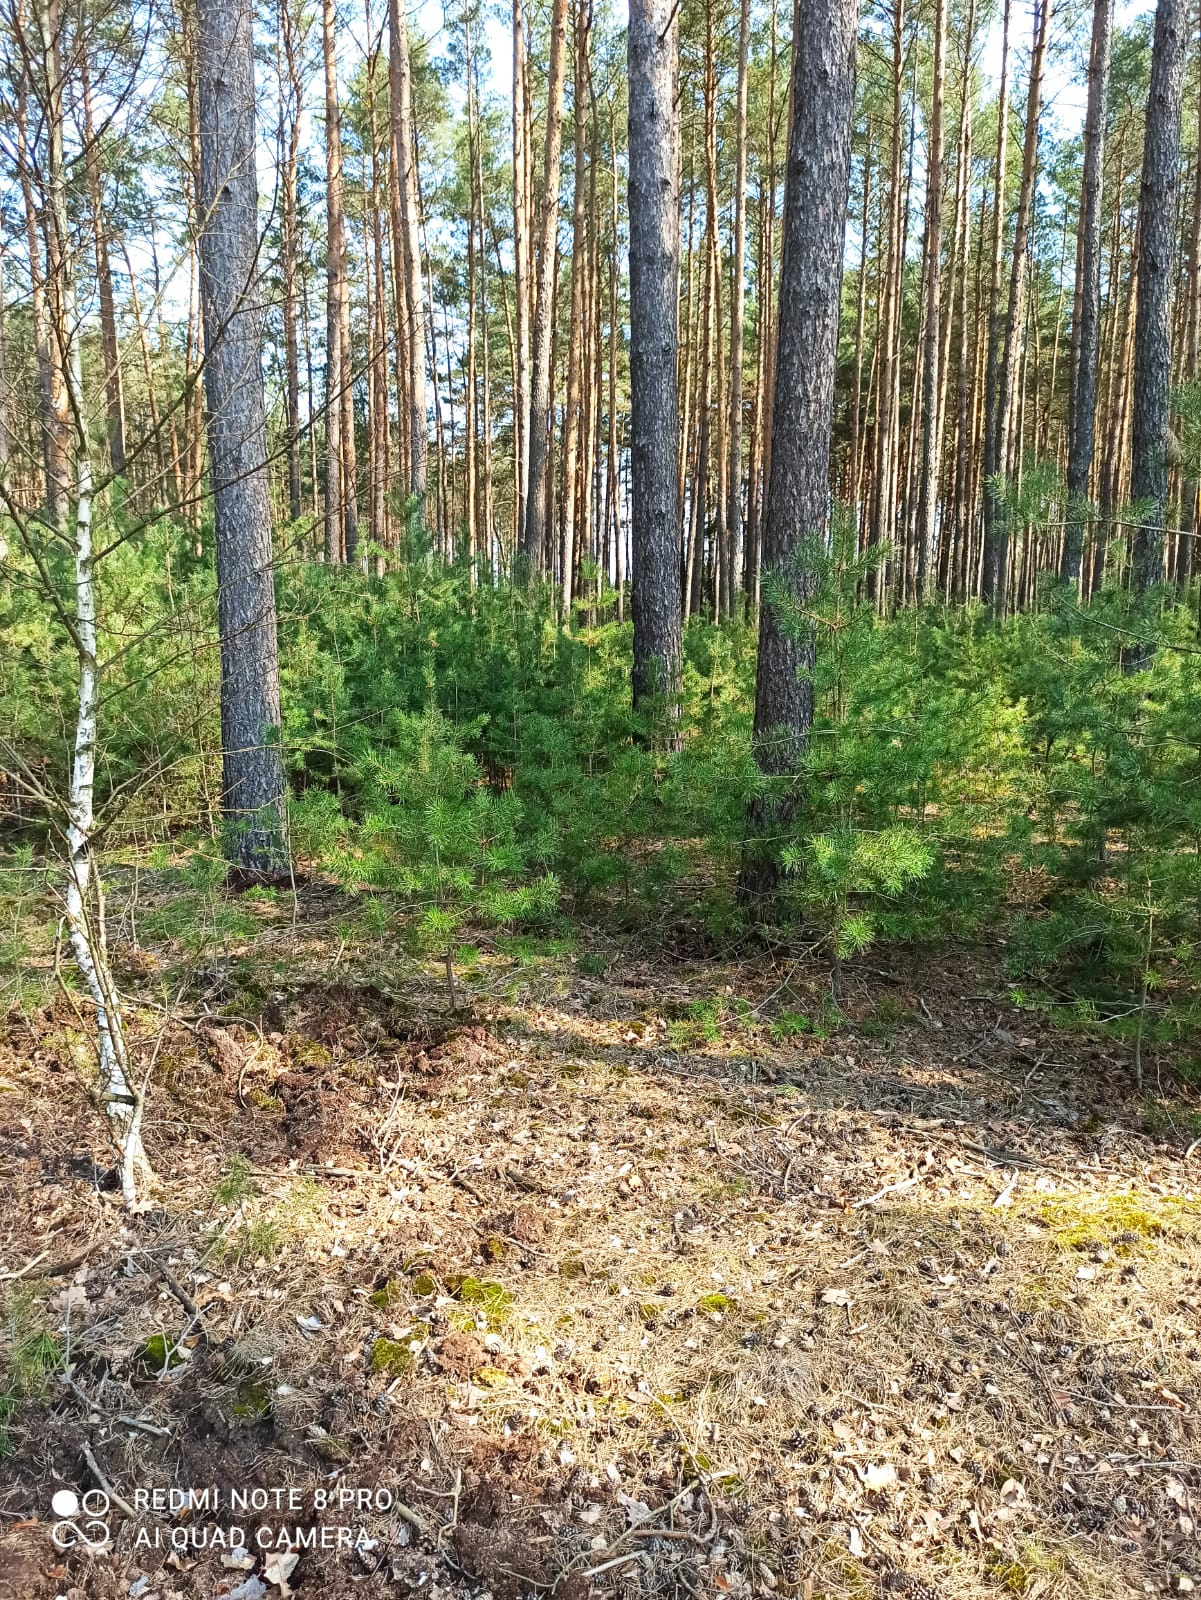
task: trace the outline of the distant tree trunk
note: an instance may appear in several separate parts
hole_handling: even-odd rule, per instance
[[[95,249],[110,466],[114,476],[123,476],[126,470],[124,389],[109,249],[108,227],[102,193],[100,152],[93,122],[90,80],[86,47],[80,53],[81,94],[84,114],[85,163]]]
[[[1042,102],[1042,87],[1053,0],[1041,0],[1037,10],[1029,79],[1020,187],[1011,264],[1009,304],[998,407],[1001,441],[999,456],[1003,470],[1018,473],[1023,443],[1022,403],[1023,389],[1022,367],[1028,346],[1024,333],[1028,315],[1026,285],[1030,272],[1030,231],[1038,164],[1038,141]]]
[[[464,65],[467,91],[465,111],[468,163],[468,205],[466,241],[467,313],[465,360],[465,447],[464,454],[467,545],[473,585],[478,571],[473,556],[478,548],[480,521],[478,501],[478,415],[476,330],[477,300],[476,206],[477,199],[475,154],[478,134],[474,79],[474,67],[470,20],[470,8],[464,11]]]
[[[525,27],[522,0],[512,0],[513,60],[512,80],[513,220],[515,367],[513,398],[514,455],[514,550],[520,545],[523,535],[529,481],[530,255],[530,224],[528,204],[530,154],[527,138]]]
[[[1198,376],[1201,327],[1201,104],[1199,102],[1197,156],[1194,166],[1194,189],[1187,280],[1187,305],[1182,373],[1186,381],[1195,383]],[[1183,587],[1201,562],[1195,548],[1198,525],[1198,503],[1201,486],[1191,475],[1184,481],[1182,497],[1182,533],[1176,568],[1176,581]]]
[[[1001,468],[998,458],[999,430],[994,426],[1003,335],[1000,304],[1005,234],[1005,211],[1009,131],[1009,32],[1011,8],[1010,0],[1004,0],[1002,23],[1002,50],[997,119],[997,144],[994,174],[990,281],[989,285],[983,428],[983,552],[981,592],[984,600],[992,602],[995,577],[995,524],[998,512],[998,496],[994,495],[993,481]]]
[[[553,368],[554,307],[556,288],[557,241],[566,47],[566,0],[552,0],[546,122],[537,261],[536,297],[531,361],[532,366],[529,420],[529,475],[522,552],[528,567],[539,567],[544,559],[546,528],[547,473]]]
[[[1157,0],[1139,206],[1140,247],[1134,348],[1131,497],[1142,508],[1135,536],[1131,580],[1134,591],[1140,594],[1163,579],[1163,533],[1167,512],[1169,469],[1168,455],[1171,370],[1170,322],[1180,156],[1181,111],[1188,14],[1187,0]]]
[[[947,288],[939,366],[938,431],[940,442],[946,439],[947,402],[950,388],[952,345],[957,320],[956,303],[957,284],[962,301],[969,277],[968,262],[970,251],[970,197],[972,162],[972,78],[976,25],[976,0],[970,0],[964,24],[961,75],[961,108],[957,144],[954,230],[946,278]],[[937,550],[937,583],[944,600],[950,600],[950,578],[957,554],[955,544],[961,524],[958,517],[959,464],[957,451],[948,471],[943,467],[943,508],[939,526]],[[956,375],[957,389],[961,373],[966,384],[966,363],[969,344],[967,311],[963,308],[959,317],[960,349]]]
[[[752,617],[758,617],[761,593],[762,520],[771,455],[771,427],[774,391],[775,351],[775,322],[772,292],[774,279],[777,172],[777,83],[778,49],[776,0],[770,4],[770,26],[766,147],[761,159],[761,188],[766,178],[766,191],[761,197],[764,215],[757,273],[759,383],[756,398],[756,428],[753,443],[757,448],[760,461],[752,480],[750,509],[748,513],[747,593]]]
[[[867,267],[871,196],[872,145],[872,120],[868,116],[864,136],[862,198],[860,218],[860,246],[856,293],[853,368],[847,471],[847,497],[857,535],[860,530],[860,512],[859,499],[860,483],[859,464],[862,423],[864,337],[867,293]]]
[[[199,262],[194,241],[189,254],[189,300],[185,373],[188,387],[184,418],[184,502],[189,520],[196,533],[196,550],[200,550],[200,529],[202,510],[202,482],[205,426],[203,386],[197,379],[203,364],[203,320],[199,304]],[[186,162],[181,162],[188,199],[189,240],[198,239],[202,216],[199,194],[200,170],[200,142],[194,9],[190,4],[180,8],[185,60],[185,87],[188,117],[188,152]]]
[[[401,0],[389,0],[389,58],[390,106],[393,140],[399,169],[398,180],[405,309],[407,317],[406,340],[407,367],[409,492],[418,500],[417,515],[423,520],[428,471],[428,449],[425,380],[426,330],[421,266],[420,213],[416,148],[413,131],[411,69],[405,10]]]
[[[10,388],[8,368],[8,331],[4,275],[5,267],[3,248],[0,248],[0,472],[8,468],[12,452],[12,443],[10,401]]]
[[[681,656],[681,586],[678,484],[677,322],[680,233],[679,221],[678,10],[673,0],[631,0],[628,31],[630,350],[632,523],[633,698],[636,709],[664,699],[669,740],[674,738]]]
[[[778,598],[766,596],[761,607],[753,741],[758,768],[776,784],[751,804],[740,886],[744,900],[762,910],[781,874],[781,845],[799,805],[795,786],[813,727],[816,639],[804,610],[814,595],[818,568],[815,553],[825,547],[830,498],[830,447],[846,214],[848,205],[858,6],[855,0],[798,0],[794,25],[791,123],[785,197],[772,459],[764,533],[764,565],[781,591]]]
[[[613,578],[616,594],[616,613],[619,621],[625,621],[625,580],[624,541],[619,505],[619,434],[618,411],[619,311],[618,300],[619,187],[616,118],[611,99],[609,105],[609,122],[611,209],[610,221],[611,247],[606,253],[608,265],[608,334],[607,445],[606,524],[610,531],[613,548]]]
[[[1020,459],[1021,431],[1013,426],[1024,318],[1029,232],[1037,164],[1043,75],[1053,0],[1036,0],[1036,17],[1029,79],[1020,189],[1011,262],[1008,305],[996,397],[994,471],[1007,477],[1015,470],[1015,455]],[[992,539],[986,554],[986,597],[999,613],[1005,609],[1008,565],[1008,517],[1003,498],[994,492]]]
[[[33,186],[33,156],[28,139],[27,96],[23,77],[15,101],[18,176],[23,197],[31,292],[30,307],[39,385],[41,453],[44,471],[44,513],[50,522],[61,527],[67,515],[69,480],[64,419],[65,404],[61,364],[54,362],[51,341],[51,307],[38,224],[38,207]]]
[[[346,545],[346,502],[354,487],[345,483],[345,456],[342,436],[344,412],[343,393],[351,381],[343,363],[342,311],[346,296],[346,251],[335,34],[337,20],[334,0],[323,0],[322,29],[325,93],[326,142],[326,248],[327,255],[326,388],[325,415],[326,449],[325,558],[332,566],[350,558]]]
[[[743,567],[743,387],[745,278],[746,266],[747,104],[747,82],[750,24],[750,0],[741,0],[735,113],[734,244],[732,269],[729,397],[726,531],[728,556],[722,568],[726,578],[725,611],[734,614],[734,598],[740,587]]]
[[[370,262],[367,274],[368,294],[368,365],[370,408],[370,522],[372,538],[378,548],[375,557],[378,571],[382,571],[382,550],[392,544],[387,490],[391,474],[391,444],[388,389],[386,290],[384,258],[382,187],[380,181],[380,144],[376,91],[378,51],[368,60],[368,86],[367,91],[369,150],[364,175],[364,200],[369,226]],[[365,20],[369,39],[374,34],[371,0],[367,0]]]
[[[251,874],[275,874],[287,865],[283,831],[284,781],[279,739],[280,706],[262,357],[256,167],[254,64],[249,0],[197,0],[200,148],[200,280],[206,354],[204,373],[213,492],[221,652],[222,808],[230,830],[226,847],[232,864]]]
[[[721,249],[719,232],[716,44],[714,22],[714,0],[705,0],[706,28],[704,86],[706,205],[706,250],[710,304],[710,342],[703,387],[704,405],[705,469],[697,474],[708,503],[708,462],[715,460],[714,527],[709,549],[713,617],[722,616],[725,586],[721,578],[726,556],[726,410],[723,371],[722,335],[723,331]],[[711,430],[716,422],[716,448],[711,445]]]
[[[895,497],[899,383],[897,353],[904,251],[904,237],[902,224],[904,20],[903,0],[893,0],[892,54],[891,172],[886,191],[889,203],[887,261],[877,333],[879,380],[876,429],[875,502],[872,544],[889,545],[896,534]],[[878,602],[882,602],[885,588],[884,568],[879,568],[874,578]]]
[[[564,626],[570,626],[573,579],[578,549],[582,546],[585,529],[582,524],[578,477],[582,441],[586,350],[585,283],[588,267],[585,240],[587,221],[587,174],[585,154],[586,112],[584,89],[587,73],[590,6],[586,1],[575,6],[573,17],[574,64],[573,121],[573,207],[571,264],[572,290],[567,369],[566,403],[563,431],[564,489],[563,554],[561,617]]]
[[[479,53],[473,56],[472,72],[475,119],[473,195],[477,241],[476,255],[479,295],[480,357],[480,414],[478,426],[480,449],[480,479],[477,489],[478,516],[477,545],[487,570],[492,571],[493,553],[493,478],[490,317],[488,291],[488,258],[484,225],[485,207],[483,161],[483,134],[480,123]]]
[[[284,57],[284,69],[279,73],[280,101],[279,147],[282,171],[281,254],[283,289],[284,372],[288,502],[289,519],[296,523],[302,514],[300,440],[298,306],[299,202],[299,153],[302,89],[296,52],[292,0],[280,0],[280,40]]]
[[[933,553],[941,473],[941,418],[940,414],[942,191],[943,137],[945,86],[945,39],[947,24],[947,0],[936,1],[931,121],[927,137],[925,330],[922,378],[921,426],[921,458],[918,497],[916,590],[919,601],[927,600],[929,565]]]
[[[1070,439],[1067,478],[1069,505],[1059,575],[1066,582],[1079,586],[1083,548],[1084,527],[1094,449],[1101,282],[1101,210],[1114,0],[1094,0],[1084,141],[1084,157],[1078,227],[1077,274],[1077,316],[1073,334],[1073,374],[1069,424]]]

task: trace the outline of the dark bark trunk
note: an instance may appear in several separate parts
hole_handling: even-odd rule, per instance
[[[200,149],[200,279],[206,354],[204,374],[213,490],[221,652],[222,808],[231,833],[226,846],[231,862],[249,872],[272,873],[287,867],[283,831],[284,781],[279,741],[280,711],[260,313],[254,78],[249,0],[197,0]]]
[[[997,478],[1007,478],[1014,472],[1015,454],[1020,457],[1020,431],[1014,428],[1014,417],[1020,394],[1018,381],[1022,347],[1030,223],[1037,167],[1039,123],[1042,99],[1042,83],[1053,0],[1036,0],[1035,25],[1028,89],[1021,178],[1010,269],[1009,295],[992,427],[992,470]],[[986,543],[985,596],[999,615],[1006,606],[1009,547],[1008,507],[995,477],[991,491],[992,515]]]
[[[1079,584],[1095,436],[1095,415],[1100,316],[1101,270],[1101,207],[1113,13],[1113,0],[1095,0],[1089,70],[1088,96],[1084,137],[1084,158],[1078,231],[1077,284],[1078,318],[1074,336],[1069,456],[1067,474],[1069,505],[1059,574],[1066,583]]]
[[[941,466],[940,392],[943,115],[945,94],[945,37],[947,21],[947,0],[938,0],[935,19],[932,112],[927,144],[925,336],[923,353],[919,496],[916,531],[917,551],[916,591],[919,602],[927,599],[929,565],[935,536]]]
[[[409,491],[419,501],[418,514],[423,518],[428,472],[427,422],[425,388],[425,321],[420,252],[417,160],[412,117],[410,60],[405,9],[397,0],[389,0],[389,44],[390,108],[394,147],[399,168],[398,176],[401,232],[401,254],[405,276],[404,300],[407,317],[406,341],[407,366]]]
[[[678,14],[672,0],[632,0],[628,29],[630,341],[632,519],[633,700],[637,709],[662,700],[670,739],[676,718],[681,646],[681,583],[677,454],[678,450],[677,335],[680,229],[679,225]]]
[[[1186,0],[1159,0],[1156,12],[1139,207],[1140,246],[1134,350],[1131,497],[1142,509],[1134,544],[1132,587],[1141,593],[1162,580],[1163,571],[1163,532],[1167,511],[1169,467],[1168,454],[1171,365],[1170,325],[1180,156],[1181,111],[1188,8]]]
[[[816,589],[819,551],[825,544],[830,495],[829,464],[846,212],[848,201],[858,8],[854,0],[800,0],[795,13],[792,112],[785,196],[772,455],[764,533],[764,565],[777,592],[765,595],[761,609],[754,723],[754,753],[761,772],[774,783],[751,807],[741,881],[743,898],[761,908],[780,878],[780,846],[794,821],[799,799],[796,787],[813,725],[816,641],[804,612]]]
[[[528,433],[529,473],[522,551],[527,567],[542,565],[547,525],[546,514],[553,363],[553,348],[562,126],[566,48],[566,0],[553,0],[548,81],[548,96],[532,353],[531,395]]]

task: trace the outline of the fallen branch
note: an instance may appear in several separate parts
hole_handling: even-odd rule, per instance
[[[877,1201],[891,1194],[900,1192],[908,1189],[920,1183],[922,1174],[886,1186],[872,1195],[852,1203],[851,1209],[859,1209],[873,1204]]]
[[[109,1497],[110,1501],[132,1519],[137,1515],[134,1510],[121,1496],[109,1481],[100,1467],[88,1443],[84,1441],[81,1446],[85,1461],[98,1487]]]

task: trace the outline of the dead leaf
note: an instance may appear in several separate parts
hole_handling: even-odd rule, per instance
[[[839,1287],[831,1287],[821,1291],[820,1300],[822,1304],[841,1307],[850,1308],[852,1304],[851,1296],[846,1289]]]
[[[264,1570],[264,1576],[268,1582],[279,1587],[283,1600],[287,1600],[292,1591],[287,1581],[299,1562],[299,1555],[290,1551],[274,1553]]]

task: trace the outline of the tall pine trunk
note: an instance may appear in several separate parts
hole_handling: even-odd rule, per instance
[[[792,113],[785,192],[772,455],[764,533],[764,566],[777,588],[761,605],[753,741],[756,762],[772,786],[751,804],[740,886],[744,900],[762,910],[781,874],[781,846],[799,807],[798,782],[813,726],[816,640],[806,611],[814,595],[820,563],[816,555],[825,548],[830,500],[830,449],[846,214],[848,203],[858,7],[854,0],[797,0],[793,46]]]
[[[677,378],[677,331],[680,230],[679,224],[678,11],[672,0],[631,0],[628,31],[630,348],[632,529],[633,701],[639,710],[663,702],[669,741],[674,735],[681,656],[680,518],[677,487],[678,417]]]
[[[722,566],[726,581],[725,612],[734,614],[734,597],[740,587],[743,567],[743,384],[746,227],[748,61],[750,24],[750,0],[741,0],[740,9],[735,118],[734,238],[730,322],[730,370],[727,435],[728,449],[726,529],[727,557]]]
[[[283,767],[279,742],[280,704],[262,357],[261,296],[255,155],[255,95],[250,0],[197,0],[200,155],[200,282],[206,353],[204,375],[214,511],[221,658],[222,810],[229,829],[227,849],[231,862],[247,874],[275,874],[285,868]]]
[[[547,107],[539,234],[536,267],[536,295],[531,358],[531,387],[528,426],[529,471],[521,550],[527,567],[538,567],[543,562],[546,542],[546,504],[553,367],[553,349],[562,128],[566,55],[566,0],[553,0],[550,34]]]
[[[1139,206],[1140,237],[1133,367],[1131,498],[1143,509],[1135,536],[1131,580],[1135,592],[1144,592],[1163,578],[1163,533],[1167,512],[1169,469],[1169,413],[1171,374],[1171,310],[1180,156],[1181,113],[1188,7],[1187,0],[1157,0]]]
[[[1059,574],[1065,582],[1079,585],[1090,477],[1094,453],[1096,393],[1100,322],[1101,270],[1101,208],[1114,0],[1094,0],[1077,249],[1077,316],[1073,334],[1073,364],[1069,427],[1069,454],[1067,476],[1069,503]]]
[[[303,93],[297,57],[292,0],[281,0],[279,11],[282,58],[279,76],[280,106],[278,141],[281,170],[281,260],[283,297],[284,371],[288,511],[290,520],[295,522],[301,517],[301,477],[298,314],[299,204],[299,161],[300,127]]]
[[[927,140],[925,330],[922,375],[920,462],[917,523],[917,560],[916,583],[918,600],[927,599],[929,569],[935,536],[941,468],[941,419],[940,415],[942,190],[943,140],[945,85],[945,39],[947,24],[947,0],[936,0],[932,108]]]
[[[345,349],[342,334],[343,310],[346,294],[346,255],[342,168],[335,37],[336,15],[334,0],[323,0],[322,27],[326,131],[326,233],[327,271],[326,316],[326,406],[325,558],[333,566],[352,556],[346,545],[346,504],[354,489],[345,482],[345,453],[342,435],[344,419],[343,395],[351,380],[344,364]]]
[[[389,62],[390,108],[394,152],[399,169],[397,177],[401,239],[400,255],[404,276],[406,387],[409,413],[407,423],[408,434],[409,492],[417,500],[416,515],[423,520],[428,473],[427,419],[425,385],[426,329],[421,265],[419,196],[416,149],[413,129],[411,61],[403,0],[389,0]]]
[[[993,513],[986,550],[986,597],[999,614],[1005,610],[1009,546],[1008,512],[999,479],[1011,476],[1015,468],[1015,456],[1020,456],[1020,429],[1014,427],[1024,317],[1030,223],[1037,167],[1039,122],[1042,99],[1042,83],[1053,0],[1036,0],[1034,36],[1029,78],[1021,176],[1010,269],[1009,293],[992,426],[994,441],[992,454],[994,478],[989,490]]]

